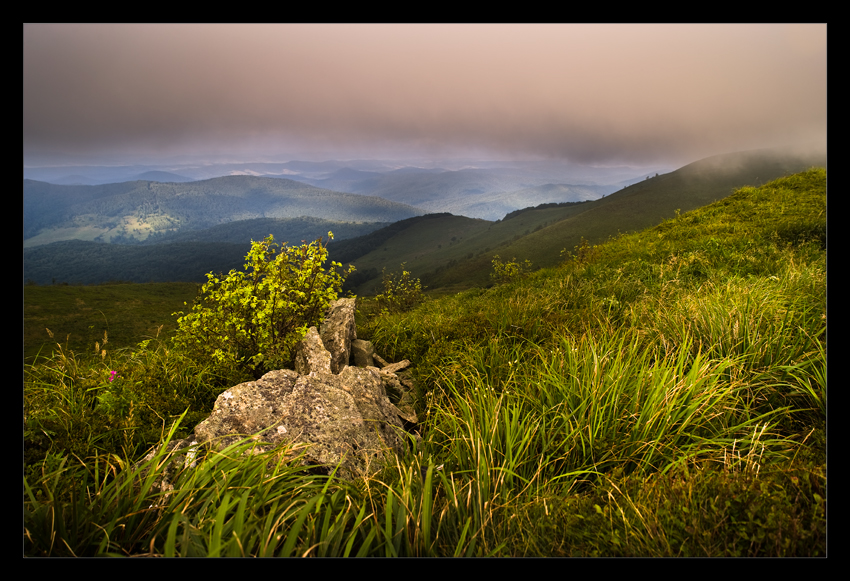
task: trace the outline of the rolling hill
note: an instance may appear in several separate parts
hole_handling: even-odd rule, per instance
[[[288,219],[264,218],[232,222],[206,229],[151,236],[145,241],[132,245],[76,240],[61,241],[24,249],[24,280],[40,285],[56,283],[85,284],[97,284],[109,281],[146,282],[203,282],[207,272],[226,272],[232,269],[241,269],[252,240],[260,240],[271,234],[277,243],[295,245],[322,237],[327,242],[327,232],[332,231],[337,241],[360,236],[389,225],[385,223],[342,223],[306,217]]]
[[[108,241],[115,237],[144,239],[155,233],[199,230],[234,221],[261,218],[294,218],[306,216],[339,222],[391,222],[426,213],[421,209],[375,197],[329,191],[287,179],[246,176],[231,176],[206,180],[181,183],[162,183],[150,181],[138,181],[96,186],[62,186],[24,179],[24,247],[71,239]]]
[[[381,262],[390,270],[397,269],[401,262],[406,262],[406,268],[432,290],[440,288],[455,290],[488,284],[494,254],[504,259],[530,260],[537,267],[553,266],[561,260],[561,250],[573,251],[584,239],[594,245],[618,234],[644,229],[676,216],[677,211],[685,212],[706,205],[729,195],[737,188],[748,185],[754,186],[816,166],[826,166],[825,154],[799,154],[787,151],[757,150],[715,156],[692,163],[673,172],[644,180],[598,200],[554,207],[530,208],[515,213],[508,219],[470,230],[457,244],[447,244],[452,235],[448,232],[431,232],[430,239],[443,241],[442,247],[415,252],[411,250],[422,235],[418,229],[396,232],[382,247],[350,261],[356,266],[374,268]],[[376,292],[379,281],[375,279],[358,287],[360,293]],[[359,240],[353,239],[344,244],[357,245]],[[436,228],[442,224],[435,221],[428,224]]]

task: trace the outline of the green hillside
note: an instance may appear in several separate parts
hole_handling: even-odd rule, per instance
[[[230,176],[183,183],[163,183],[148,181],[138,181],[97,186],[62,186],[24,179],[24,247],[72,239],[110,242],[114,238],[128,239],[132,236],[140,240],[157,233],[204,229],[229,222],[259,218],[295,218],[305,216],[340,222],[391,222],[425,213],[420,209],[376,197],[330,191],[282,178],[265,178],[249,176]]]
[[[678,170],[637,183],[598,200],[555,205],[548,204],[509,213],[504,219],[496,222],[466,222],[462,218],[430,220],[426,223],[404,221],[393,225],[391,230],[378,230],[368,237],[352,239],[338,245],[339,254],[332,254],[336,260],[354,264],[359,270],[354,288],[360,295],[379,293],[380,273],[384,267],[389,271],[398,270],[401,262],[432,291],[445,292],[489,284],[493,258],[496,254],[503,260],[530,260],[535,268],[551,266],[559,262],[564,249],[572,253],[585,239],[591,244],[597,244],[621,233],[633,232],[659,223],[676,215],[726,197],[739,187],[758,184],[826,162],[823,155],[802,155],[771,150],[759,150],[711,157],[688,165]],[[381,239],[380,246],[367,241]]]
[[[235,244],[208,242],[186,242],[146,246],[130,246],[78,240],[67,240],[37,247],[24,249],[24,284],[48,285],[55,284],[83,285],[122,281],[127,282],[204,282],[208,272],[227,272],[233,268],[242,268],[244,257],[250,247],[250,242]]]
[[[438,391],[429,401],[437,443],[434,462],[454,475],[469,469],[469,481],[490,478],[487,499],[506,498],[488,517],[490,548],[504,540],[510,548],[499,554],[583,556],[812,556],[825,554],[826,342],[826,171],[818,168],[752,188],[743,188],[718,202],[681,215],[649,229],[614,239],[570,261],[486,290],[476,289],[431,300],[408,314],[377,319],[369,337],[393,358],[410,357],[427,389]],[[458,485],[440,477],[450,514]],[[531,498],[548,497],[552,505]]]
[[[462,250],[465,240],[490,227],[492,222],[447,214],[431,214],[425,216],[404,221],[396,228],[380,230],[361,240],[370,244],[362,244],[360,239],[343,242],[339,251],[331,251],[331,256],[334,260],[354,264],[359,272],[372,278],[357,287],[358,293],[373,294],[377,289],[381,272],[385,267],[389,272],[398,269],[401,263],[415,264],[418,271],[437,268],[445,260],[457,260],[466,256],[467,250]],[[352,260],[351,256],[363,251],[367,252]]]
[[[138,282],[204,282],[207,272],[227,272],[231,269],[242,267],[244,257],[252,240],[260,240],[271,234],[280,243],[300,244],[302,240],[313,241],[320,237],[326,240],[329,231],[333,232],[336,240],[360,236],[386,226],[386,223],[343,223],[308,217],[287,219],[264,218],[231,222],[206,229],[155,235],[144,241],[134,240],[135,244],[119,244],[78,240],[68,240],[24,249],[24,281],[31,284],[101,284],[113,281]]]
[[[531,260],[535,267],[552,266],[560,260],[562,249],[571,252],[585,239],[591,244],[597,244],[621,233],[632,232],[658,224],[663,220],[727,197],[738,187],[759,185],[771,180],[826,163],[823,155],[780,154],[770,149],[715,156],[693,163],[671,173],[658,176],[625,188],[602,199],[567,208],[527,212],[519,216],[526,227],[522,229],[511,223],[515,218],[493,226],[490,231],[472,236],[465,242],[466,255],[473,254],[474,258],[451,266],[446,258],[443,271],[430,273],[413,262],[407,266],[432,288],[445,287],[460,288],[487,284],[493,254],[498,254],[504,259]]]

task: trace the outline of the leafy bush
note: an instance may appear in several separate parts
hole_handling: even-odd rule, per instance
[[[322,266],[327,258],[327,249],[320,239],[298,247],[288,247],[284,244],[275,258],[274,237],[270,236],[259,242],[253,242],[245,266],[247,272],[232,271],[222,279],[210,273],[190,313],[179,312],[178,329],[175,339],[177,344],[198,355],[207,356],[222,364],[248,368],[257,378],[270,369],[285,367],[292,362],[295,346],[304,336],[308,328],[321,322],[330,303],[337,298],[345,278],[354,268],[342,274],[336,270],[342,266],[334,261],[327,272]]]
[[[520,275],[530,272],[533,263],[526,259],[523,263],[518,263],[514,257],[510,262],[503,263],[498,255],[493,256],[492,264],[495,272],[491,273],[491,278],[498,283],[502,283],[507,282],[516,278]]]
[[[582,236],[580,245],[575,247],[575,253],[569,253],[565,248],[561,252],[561,257],[565,260],[574,260],[577,265],[585,265],[589,263],[597,257],[598,251],[597,246],[591,244]]]
[[[413,279],[409,271],[404,270],[405,263],[401,263],[401,273],[387,273],[385,268],[383,272],[383,284],[384,292],[376,297],[380,308],[395,313],[408,311],[422,301],[422,287],[420,279]]]

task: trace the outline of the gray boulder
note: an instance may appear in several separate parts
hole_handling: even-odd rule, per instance
[[[256,450],[263,451],[288,443],[306,446],[305,463],[318,467],[329,473],[336,467],[340,476],[349,479],[368,475],[381,469],[392,453],[401,453],[405,446],[403,422],[408,417],[387,399],[382,376],[376,368],[359,368],[346,366],[340,374],[315,371],[308,375],[300,375],[288,370],[272,371],[256,381],[240,384],[222,393],[217,400],[212,414],[195,428],[195,440],[200,444],[209,443],[219,447],[227,446],[251,434],[262,444]]]
[[[181,462],[182,466],[192,466],[197,453],[215,448],[220,449],[246,437],[257,440],[256,450],[263,451],[288,444],[304,454],[302,462],[321,472],[330,473],[336,468],[339,477],[351,479],[367,476],[382,469],[393,457],[406,449],[410,433],[415,433],[417,418],[412,405],[413,381],[401,371],[410,364],[408,360],[380,368],[373,366],[350,366],[351,344],[356,338],[354,323],[354,299],[341,299],[333,304],[320,333],[312,327],[297,348],[295,370],[274,370],[256,380],[234,386],[219,395],[211,415],[195,427],[194,437],[170,444],[172,449],[193,447],[196,452]],[[169,484],[163,481],[162,488],[167,489]]]

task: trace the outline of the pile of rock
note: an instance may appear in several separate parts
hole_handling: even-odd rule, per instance
[[[417,419],[412,403],[413,382],[408,372],[402,371],[411,364],[407,360],[390,364],[375,354],[370,342],[357,339],[354,319],[355,299],[339,299],[331,305],[328,315],[320,331],[312,327],[297,348],[295,370],[274,370],[257,380],[236,385],[219,395],[211,415],[195,427],[193,438],[172,442],[168,449],[192,448],[198,451],[222,448],[250,435],[258,442],[257,451],[264,451],[285,444],[292,444],[305,453],[302,462],[328,474],[338,467],[337,476],[348,479],[366,476],[379,470],[396,454],[403,452],[409,443],[409,434],[415,434]],[[183,463],[192,466],[188,457]]]

